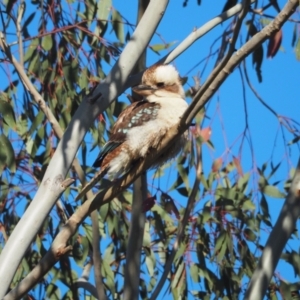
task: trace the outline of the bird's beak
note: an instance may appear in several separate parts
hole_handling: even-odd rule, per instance
[[[138,85],[133,87],[132,86],[132,90],[136,93],[143,96],[149,96],[147,95],[153,94],[153,93],[156,89],[148,85]]]

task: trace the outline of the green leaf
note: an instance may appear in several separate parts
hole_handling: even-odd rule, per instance
[[[268,204],[264,195],[263,194],[260,202],[260,206],[262,210],[263,214],[264,215],[269,216],[269,211]]]
[[[262,192],[267,195],[274,198],[285,198],[286,195],[284,193],[280,192],[278,188],[274,186],[270,185],[268,185],[262,188]]]
[[[272,224],[270,220],[270,216],[268,215],[262,215],[258,213],[256,217],[256,218],[258,222],[263,221],[267,226],[272,227]]]
[[[184,187],[180,187],[182,188],[177,188],[177,191],[183,196],[188,197],[189,193],[187,189]]]
[[[90,73],[88,69],[86,68],[84,68],[81,72],[81,73],[78,79],[78,83],[81,89],[85,89],[87,88],[89,83]]]
[[[168,49],[169,48],[175,44],[177,42],[170,42],[172,43],[162,44],[155,44],[148,47],[153,50],[155,52],[157,52]]]
[[[42,39],[42,44],[41,44],[43,49],[47,51],[50,51],[52,49],[53,45],[53,42],[52,37],[50,34],[45,36]]]
[[[222,231],[219,235],[218,237],[215,245],[214,254],[216,254],[220,249],[223,244],[224,240],[225,242],[226,235],[226,231]]]
[[[182,165],[178,165],[177,167],[179,175],[180,175],[184,183],[186,188],[189,189],[189,176],[188,178],[189,171],[189,167],[184,168]]]
[[[12,107],[11,104],[3,100],[0,100],[0,113],[2,116],[5,122],[11,129],[16,130],[16,121],[14,112]]]
[[[179,187],[183,182],[182,177],[178,174],[177,173],[177,178],[176,180],[172,185],[170,189],[170,191]]]
[[[101,219],[103,222],[107,219],[106,218],[108,211],[109,207],[109,203],[107,203],[105,204],[100,207],[99,214],[101,218]]]
[[[125,39],[127,43],[130,39],[130,33],[131,32],[127,31]]]
[[[86,236],[87,238],[90,243],[91,245],[92,243],[92,238],[93,240],[92,233],[92,229],[91,225],[89,225],[85,223],[83,225],[84,232],[85,230]]]
[[[98,1],[97,10],[97,16],[99,20],[104,21],[102,20],[107,20],[110,12],[111,10],[112,4],[112,0],[100,0],[102,1]]]
[[[190,274],[193,281],[193,282],[198,283],[199,283],[200,279],[199,278],[199,268],[196,264],[192,263],[189,270],[190,270]]]
[[[201,224],[205,224],[207,222],[212,218],[213,218],[213,217],[211,213],[211,208],[207,206],[206,205],[203,209],[202,213],[199,215],[198,220],[199,218],[199,223]]]
[[[292,292],[290,289],[290,285],[282,280],[280,280],[280,294],[282,295],[283,299],[287,300],[291,300],[295,298],[291,296],[291,292]],[[299,299],[299,297],[296,297],[296,299]],[[297,290],[297,294],[298,296],[298,292]]]
[[[150,248],[151,246],[151,240],[150,229],[150,225],[151,224],[147,223],[146,222],[144,230],[143,243],[143,247],[145,247]]]
[[[34,74],[38,74],[40,70],[40,66],[39,55],[38,51],[34,51],[33,55],[32,53],[32,58],[31,58],[29,63],[28,70],[29,71]]]
[[[298,143],[299,139],[300,141],[300,136],[297,136],[295,137],[290,141],[286,144],[289,145],[291,145],[297,143]]]
[[[256,232],[260,231],[259,230],[259,226],[258,219],[256,218],[246,218],[245,221],[246,225],[251,229]]]
[[[222,13],[225,12],[231,8],[236,5],[237,1],[238,0],[227,0],[223,8]]]
[[[37,12],[34,12],[30,14],[28,18],[24,21],[23,28],[28,26],[32,21],[33,20],[36,13]]]
[[[57,300],[61,299],[60,290],[57,286],[51,283],[48,285],[47,285],[46,289],[46,293],[47,299],[55,299],[53,300],[57,299]]]
[[[246,188],[247,188],[250,176],[250,173],[249,172],[243,175],[243,176],[239,178],[238,183],[237,185],[239,189],[243,192],[245,192]]]
[[[185,252],[188,245],[186,243],[182,242],[180,245],[179,249],[177,250],[174,260],[175,263],[178,260],[180,260]]]
[[[108,261],[106,260],[102,260],[102,262],[101,266],[103,270],[102,272],[103,276],[104,277],[106,281],[105,284],[108,286],[111,293],[113,296],[115,293],[114,275],[114,273]]]
[[[253,242],[256,240],[256,236],[253,231],[249,228],[245,228],[243,232],[246,239],[250,241],[254,241]]]
[[[294,26],[292,40],[292,47],[294,47],[297,39],[298,31],[298,27],[296,23]]]
[[[227,242],[223,243],[221,248],[219,252],[217,254],[217,262],[219,263],[223,260],[225,253],[227,249],[227,244],[225,243]]]
[[[209,187],[208,182],[205,177],[204,174],[199,175],[201,176],[200,179],[202,184],[206,191],[207,189],[207,192],[210,188],[210,185]]]
[[[1,134],[0,137],[0,174],[1,174],[6,166],[14,173],[16,172],[16,166],[14,150],[11,143],[7,137],[3,134]]]
[[[300,39],[298,36],[298,39],[297,44],[295,50],[296,58],[299,62],[300,60]]]
[[[39,45],[39,39],[35,38],[37,39],[33,39],[29,47],[28,46],[28,50],[25,53],[24,57],[24,61],[27,62],[27,61],[32,59],[33,54],[36,53],[36,50]]]
[[[250,200],[247,200],[243,203],[242,208],[244,210],[255,210],[256,208],[255,204]]]
[[[149,275],[152,277],[154,274],[155,263],[156,263],[155,257],[152,251],[150,249],[150,253],[147,251],[146,250],[146,255],[147,253],[148,252],[148,256],[147,254],[146,256],[146,264]]]
[[[255,67],[259,82],[262,82],[261,68],[263,60],[263,48],[261,44],[252,54],[252,62]],[[246,23],[250,35],[253,36],[258,33],[258,31],[256,27],[253,23],[252,21],[248,20]]]
[[[39,112],[35,117],[33,121],[30,129],[28,130],[28,134],[31,135],[32,135],[39,125],[41,125],[45,115],[44,114],[42,111],[39,111]]]
[[[281,162],[280,162],[274,167],[272,162],[271,164],[271,169],[272,169],[268,177],[266,178],[269,179],[276,173],[276,172],[280,166],[281,164]]]
[[[98,1],[97,8],[97,16],[98,22],[96,27],[94,31],[94,35],[92,43],[93,44],[98,36],[103,36],[107,28],[107,22],[109,15],[111,11],[112,4],[112,0],[100,0],[102,1]]]
[[[159,52],[159,51],[163,51],[161,50],[165,49],[165,45],[163,44],[156,44],[148,47],[156,53],[156,54],[160,55]]]
[[[113,10],[112,17],[112,23],[113,29],[117,37],[122,44],[124,44],[125,40],[124,31],[123,20],[121,15],[117,10]]]
[[[181,260],[175,271],[175,275],[172,281],[171,285],[173,289],[178,288],[178,286],[177,286],[181,277],[183,272],[184,272],[185,266],[185,264],[183,260],[181,258]]]
[[[211,280],[215,278],[213,277],[211,278],[210,274],[212,274],[208,271],[209,269],[205,267],[206,268],[202,268],[200,265],[199,270],[199,274],[200,276],[205,278],[206,280],[207,285],[210,289],[214,286],[214,282]],[[206,298],[209,299],[211,298]],[[203,299],[205,299],[204,297]]]
[[[6,11],[7,15],[9,15],[16,1],[17,0],[8,0],[6,1],[4,1],[4,3],[6,2]]]

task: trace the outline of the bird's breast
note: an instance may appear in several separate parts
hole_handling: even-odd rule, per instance
[[[130,129],[127,134],[126,143],[130,149],[131,153],[134,158],[145,157],[151,148],[151,151],[155,150],[161,142],[163,138],[167,135],[170,128],[176,124],[178,124],[181,117],[185,111],[188,105],[182,98],[167,98],[159,101],[160,107],[154,120],[150,120],[146,122],[141,126],[135,127]],[[175,150],[176,154],[171,156],[175,156],[177,154],[178,150]],[[180,142],[179,149],[181,149]]]
[[[167,98],[160,101],[161,108],[159,110],[157,119],[158,119],[163,122],[164,122],[165,126],[169,126],[170,127],[178,123],[188,106],[187,102],[181,98]]]

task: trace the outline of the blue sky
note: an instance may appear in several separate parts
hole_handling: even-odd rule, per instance
[[[254,96],[245,83],[245,90],[250,134],[253,145],[253,156],[249,144],[245,142],[241,153],[243,172],[256,172],[256,167],[261,167],[263,163],[272,161],[276,164],[282,162],[280,170],[271,182],[281,180],[280,188],[282,189],[284,181],[288,178],[290,168],[296,165],[299,153],[298,145],[287,146],[287,142],[292,139],[292,135],[285,130],[286,141],[282,139],[281,131],[278,119],[267,110]],[[212,163],[216,158],[222,157],[224,162],[228,162],[232,159],[231,154],[238,156],[241,142],[241,135],[245,126],[245,117],[243,91],[240,73],[237,68],[212,98],[207,111],[207,119],[203,125],[212,127],[212,133],[211,140],[214,145],[214,150],[204,146],[203,155],[205,173],[210,172]],[[252,84],[263,99],[279,114],[299,121],[299,110],[296,102],[299,96],[299,75],[300,67],[291,44],[294,24],[285,24],[281,49],[273,59],[266,59],[266,42],[264,46],[264,59],[262,67],[263,82],[259,83],[252,64],[252,57],[247,57],[246,64],[250,79]],[[196,5],[196,0],[189,0],[187,8],[182,7],[183,0],[171,1],[162,21],[157,30],[160,36],[167,42],[176,42],[173,47],[179,44],[194,28],[198,28],[220,13],[224,5],[223,1],[218,1],[214,6],[209,0],[203,0],[201,6]],[[193,70],[189,72],[197,63],[207,58],[210,46],[230,24],[231,19],[217,27],[198,41],[189,49],[173,62],[182,76],[189,76],[188,82],[184,89],[193,84],[192,76],[202,73],[204,66],[204,62]],[[136,23],[136,1],[115,0],[112,5],[131,23]],[[275,221],[284,200],[268,198],[273,223]],[[283,278],[290,281],[296,281],[292,269],[284,263],[280,263],[278,270]],[[147,66],[151,65],[168,52],[163,50],[160,56],[148,49],[147,60]],[[215,62],[216,57],[213,56],[207,60],[208,64],[201,78],[201,82],[205,81]],[[237,43],[237,48],[245,40],[247,35],[246,26],[243,27],[241,36]],[[155,35],[150,44],[153,45],[162,43],[159,36]],[[186,205],[178,193],[174,192],[174,196],[180,205]],[[160,186],[168,186],[175,180],[169,179],[160,182]],[[289,243],[297,252],[299,248],[299,240]],[[98,153],[99,149],[95,149],[91,154],[91,164]],[[7,81],[1,81],[0,86],[1,90],[7,86]],[[29,16],[32,11],[29,4],[25,17]],[[283,7],[286,1],[278,0],[279,6]],[[271,9],[267,11],[271,15],[276,15],[276,11]],[[111,66],[105,64],[105,73],[109,71]],[[125,94],[118,99],[126,101]],[[111,33],[111,39],[115,40],[114,33]],[[216,44],[213,50],[217,50],[219,43]],[[262,244],[266,237],[267,233],[262,239]],[[4,76],[2,68],[0,74]],[[191,184],[195,178],[191,178]]]

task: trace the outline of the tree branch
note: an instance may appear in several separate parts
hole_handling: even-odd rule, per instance
[[[169,63],[175,59],[189,48],[195,42],[203,36],[209,32],[215,27],[220,24],[242,11],[242,15],[238,18],[242,21],[242,20],[249,9],[249,5],[257,1],[258,0],[247,0],[234,6],[227,11],[217,16],[209,21],[198,29],[194,31],[186,38],[172,51],[167,55],[160,60],[160,62]],[[241,24],[237,24],[236,27],[237,28],[241,26]],[[231,44],[234,46],[235,42]],[[239,30],[236,32],[239,33]]]
[[[231,40],[229,49],[225,56],[220,63],[216,66],[200,89],[195,96],[196,99],[200,99],[201,97],[209,87],[216,77],[223,69],[231,57],[235,50],[235,46],[240,30],[243,21],[249,9],[250,1],[248,0],[244,0],[242,4],[241,3],[242,7],[241,12],[238,18],[233,31],[233,35],[232,40]],[[192,111],[197,102],[192,101],[194,102],[190,105],[189,110]]]
[[[99,294],[96,288],[91,283],[84,279],[81,278],[77,280],[74,285],[75,285],[76,288],[82,288],[89,292],[91,295],[97,299],[107,299],[105,298],[99,298],[98,295]]]
[[[142,210],[143,201],[147,198],[147,172],[143,172],[133,184],[133,194],[131,216],[129,232],[126,253],[126,261],[124,269],[124,283],[123,300],[130,300],[139,299],[140,274],[141,256],[143,242],[145,223],[145,214]],[[139,23],[146,10],[146,9],[149,4],[149,0],[138,0],[138,10],[137,23]],[[146,65],[146,50],[145,50],[138,61],[132,73],[138,73],[145,69]],[[140,96],[133,93],[133,96],[138,97]]]
[[[97,299],[107,299],[105,298],[99,298],[99,291],[97,294],[97,289],[87,280],[89,280],[89,276],[92,265],[91,261],[90,263],[89,261],[84,267],[81,277],[79,278],[78,279],[74,284],[76,288],[82,288],[89,292],[89,293]]]
[[[21,21],[25,12],[25,5],[24,0],[21,0],[21,2],[18,8],[18,13],[16,25],[17,29],[18,44],[19,48],[19,53],[20,63],[23,67],[24,62],[23,47],[22,32],[21,25]]]
[[[168,64],[174,60],[183,53],[196,42],[200,38],[208,33],[214,28],[218,25],[223,23],[223,22],[241,12],[243,8],[243,3],[236,5],[227,11],[217,16],[211,20],[206,23],[198,29],[195,30],[190,34],[174,49],[168,54],[154,64]],[[126,88],[133,86],[139,83],[141,79],[143,72],[132,76],[131,76],[126,84]],[[251,0],[250,3],[256,2],[256,0]],[[244,11],[248,11],[247,7]]]
[[[105,300],[107,299],[104,287],[101,270],[101,261],[100,244],[99,223],[98,216],[98,212],[99,211],[95,210],[91,212],[92,226],[92,238],[93,236],[92,245],[93,253],[92,253],[94,269],[94,275],[97,293],[98,294],[97,298],[103,300],[101,299]]]
[[[199,147],[197,155],[198,158],[196,170],[196,178],[190,195],[188,201],[186,209],[184,213],[184,216],[179,226],[177,236],[171,253],[168,257],[168,259],[164,267],[164,271],[154,291],[151,296],[150,300],[155,300],[158,296],[165,283],[172,266],[174,259],[182,241],[183,240],[185,228],[187,224],[193,207],[196,199],[197,192],[199,191],[199,187],[202,170],[202,162],[201,158],[202,154],[201,150]]]
[[[132,209],[130,227],[126,253],[126,262],[124,276],[124,289],[123,300],[130,300],[139,299],[140,270],[141,258],[141,251],[143,242],[145,222],[145,214],[142,210],[142,205],[145,200],[147,196],[147,178],[146,174],[142,174],[134,183]]]
[[[277,32],[293,13],[297,6],[297,0],[290,0],[283,9],[274,20],[255,35],[237,51],[230,59],[226,65],[216,76],[209,86],[206,84],[206,90],[202,87],[196,94],[192,103],[188,108],[183,117],[186,125],[190,123],[196,114],[209,100],[214,94],[219,87],[225,80],[238,64],[254,51],[254,50],[276,32]]]
[[[276,223],[268,239],[257,267],[253,274],[244,298],[250,300],[263,299],[281,255],[283,249],[295,228],[296,227],[296,223],[300,215],[300,159],[299,159],[295,174],[290,187],[289,193],[286,199]]]

